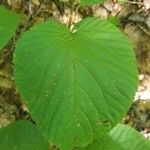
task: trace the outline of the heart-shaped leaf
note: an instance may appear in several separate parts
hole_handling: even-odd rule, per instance
[[[112,24],[107,21],[103,21],[95,18],[87,18],[76,25],[72,33],[63,25],[55,21],[48,21],[35,26],[25,33],[17,43],[14,58],[16,83],[24,100],[27,100],[29,109],[41,132],[55,144],[65,150],[70,149],[74,146],[85,146],[102,136],[110,129],[120,121],[130,105],[136,90],[137,82],[137,70],[134,56],[134,52],[126,36],[122,33]]]
[[[121,124],[118,125],[110,131],[109,136],[106,136],[101,139],[98,141],[96,141],[92,144],[87,147],[82,149],[83,150],[137,150],[150,150],[150,141],[144,138],[144,136],[143,136],[134,129],[125,125]]]
[[[5,8],[1,6],[0,9],[0,49],[3,48],[10,39],[14,33],[19,22],[20,18],[20,16],[13,12],[8,10]]]
[[[3,150],[49,150],[49,146],[50,148],[48,141],[45,141],[43,137],[36,128],[37,127],[28,121],[18,121],[16,122],[15,122],[2,129],[0,129],[0,149]]]

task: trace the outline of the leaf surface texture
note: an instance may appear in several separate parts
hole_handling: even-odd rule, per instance
[[[133,98],[137,85],[137,72],[134,54],[133,50],[126,36],[119,31],[115,26],[108,22],[93,18],[87,18],[76,25],[74,29],[74,33],[71,33],[65,26],[53,20],[42,23],[31,28],[30,31],[26,32],[17,44],[14,56],[15,74],[16,83],[24,100],[28,101],[28,107],[41,132],[55,144],[65,150],[69,149],[74,146],[85,146],[90,143],[106,134],[110,129],[118,123],[126,112]]]

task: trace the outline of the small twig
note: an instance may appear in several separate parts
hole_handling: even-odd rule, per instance
[[[32,2],[33,1],[29,0],[29,4],[28,9],[29,11],[26,22],[21,32],[21,33],[25,32],[28,26],[29,22],[32,17],[33,12],[32,9]]]
[[[144,27],[139,24],[136,25],[145,33],[149,36],[150,36],[150,32],[145,29]]]
[[[71,27],[76,16],[80,7],[80,5],[75,5],[73,0],[72,2],[71,0],[71,7],[69,19],[68,24],[68,28],[71,29]]]
[[[130,1],[124,1],[127,3],[140,5],[145,5],[141,2],[137,2],[133,1],[134,2]]]
[[[43,7],[46,2],[46,0],[44,0],[44,1],[34,15],[34,12],[33,14],[32,6],[32,2],[33,1],[29,0],[29,4],[28,9],[29,11],[26,22],[21,32],[22,33],[26,31],[29,25],[30,20],[37,16],[41,11]],[[20,35],[21,35],[21,34],[20,33]]]
[[[74,7],[72,0],[71,2],[70,14],[69,17],[68,26],[69,30],[72,24],[73,19]]]
[[[36,13],[32,15],[32,18],[36,17],[41,11],[46,2],[46,0],[44,0],[42,4],[41,4],[39,8],[36,12]]]
[[[63,16],[64,12],[64,10],[62,6],[60,5],[64,3],[57,1],[59,0],[53,0],[53,1],[57,8],[61,16]]]

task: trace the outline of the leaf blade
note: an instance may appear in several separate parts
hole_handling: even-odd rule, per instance
[[[13,12],[12,12],[1,6],[0,9],[0,20],[1,18],[0,25],[0,49],[4,47],[10,39],[15,32],[15,31],[20,20],[20,16]]]
[[[85,148],[82,149],[85,150],[95,150],[93,149],[102,150],[109,150],[107,149],[116,150],[131,150],[139,148],[137,149],[140,150],[149,150],[150,148],[150,141],[144,138],[144,136],[139,133],[134,129],[125,125],[121,124],[119,124],[111,130],[109,134],[110,135],[105,136],[104,138],[99,140],[100,141],[96,141],[92,144]]]
[[[16,83],[20,91],[23,98],[29,102],[28,106],[33,118],[35,119],[39,128],[43,134],[59,147],[66,150],[74,146],[85,146],[92,142],[92,141],[101,137],[120,121],[130,104],[137,85],[137,72],[133,50],[125,36],[110,23],[106,21],[105,22],[95,18],[89,18],[76,25],[76,33],[70,33],[66,27],[55,21],[49,21],[35,26],[29,31],[18,41],[14,55],[15,75]],[[121,55],[129,56],[126,58],[120,59]],[[119,48],[116,43],[116,37],[119,42]],[[131,64],[126,66],[122,63]],[[117,64],[121,62],[121,66]],[[111,87],[111,91],[107,89]]]
[[[45,141],[44,139],[36,128],[37,127],[28,121],[18,121],[16,122],[15,122],[2,129],[0,129],[0,141],[1,149],[6,150],[26,150],[32,149],[33,150],[47,150],[49,149],[49,145],[48,141]]]

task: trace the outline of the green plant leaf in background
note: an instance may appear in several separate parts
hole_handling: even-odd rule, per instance
[[[137,70],[134,56],[134,52],[126,36],[122,33],[112,24],[107,21],[103,21],[96,18],[86,18],[75,26],[73,33],[68,30],[68,28],[57,22],[52,20],[36,25],[23,35],[21,39],[17,42],[16,49],[14,54],[15,74],[16,83],[24,100],[28,101],[28,106],[31,114],[40,130],[51,142],[65,150],[69,150],[74,146],[85,146],[90,143],[106,134],[106,132],[118,123],[126,112],[132,101],[137,85]]]
[[[20,16],[13,12],[8,10],[5,8],[1,6],[0,7],[0,49],[4,47],[13,35],[14,34],[18,24],[20,20]]]
[[[3,150],[49,150],[50,145],[49,145],[48,141],[45,141],[43,137],[36,128],[36,126],[28,121],[18,121],[11,124],[4,128],[0,129],[0,149]]]
[[[118,124],[117,126],[110,131],[109,136],[106,136],[100,140],[95,142],[87,147],[82,149],[83,150],[150,150],[150,141],[144,138],[144,136],[142,135],[134,129],[125,125],[121,124]]]
[[[102,3],[106,0],[80,0],[82,6],[83,5],[92,5],[100,3]]]

